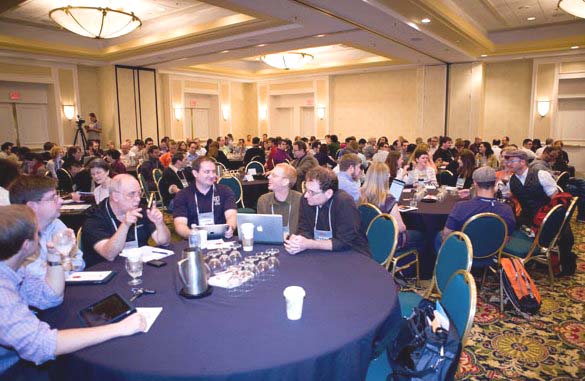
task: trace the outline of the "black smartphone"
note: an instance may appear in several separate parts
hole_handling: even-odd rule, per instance
[[[167,264],[166,262],[161,260],[155,260],[157,259],[149,261],[146,263],[151,266],[160,268],[161,267],[165,266]]]
[[[154,201],[154,197],[155,195],[154,193],[150,193],[149,198],[147,204],[147,209],[151,209]]]

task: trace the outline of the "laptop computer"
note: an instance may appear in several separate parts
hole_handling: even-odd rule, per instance
[[[404,188],[406,183],[402,181],[397,179],[393,179],[390,188],[390,194],[395,198],[397,202],[399,202]]]
[[[284,242],[283,231],[283,220],[281,215],[275,214],[237,214],[237,220],[238,232],[242,231],[240,230],[241,224],[246,223],[252,223],[254,226],[254,243],[282,244]],[[242,237],[239,233],[239,240],[242,241]]]

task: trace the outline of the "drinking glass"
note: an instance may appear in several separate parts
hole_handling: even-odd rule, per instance
[[[239,264],[242,260],[242,256],[239,251],[235,250],[233,250],[229,255],[229,257],[233,265]]]
[[[219,261],[221,265],[222,270],[227,270],[233,263],[230,258],[230,257],[227,253],[223,252],[219,257]]]
[[[222,265],[220,261],[217,256],[211,256],[208,262],[208,264],[210,272],[210,276],[212,276],[222,271]]]
[[[60,253],[62,260],[62,265],[64,270],[68,271],[72,269],[71,260],[70,254],[76,242],[75,235],[71,229],[65,229],[55,233],[52,237],[52,242],[55,249]]]
[[[143,268],[143,262],[139,256],[137,261],[136,258],[131,258],[127,257],[125,263],[125,268],[129,275],[133,278],[128,284],[134,286],[141,284],[142,280],[139,278],[142,276]]]

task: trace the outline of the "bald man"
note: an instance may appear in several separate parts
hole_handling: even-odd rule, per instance
[[[161,211],[154,205],[149,209],[139,206],[141,191],[138,181],[130,175],[120,174],[113,178],[110,184],[110,196],[102,201],[85,222],[83,226],[82,239],[86,260],[88,266],[107,260],[112,262],[123,249],[145,246],[150,236],[159,245],[167,245],[170,241],[170,231],[164,223]]]

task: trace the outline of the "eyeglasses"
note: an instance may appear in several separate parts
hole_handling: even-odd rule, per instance
[[[515,162],[517,163],[521,161],[521,159],[517,158],[506,158],[505,156],[504,161],[505,161],[509,163],[515,163]]]
[[[123,193],[119,191],[113,191],[122,195],[126,198],[129,199],[140,198],[141,192],[142,191],[134,191],[127,193]]]
[[[50,196],[51,197],[47,199],[43,199],[36,201],[39,202],[56,202],[61,198],[59,194],[55,193],[54,195]]]
[[[317,191],[309,190],[311,189],[306,189],[305,193],[309,196],[312,197],[319,194],[323,193],[323,191],[321,190]]]

